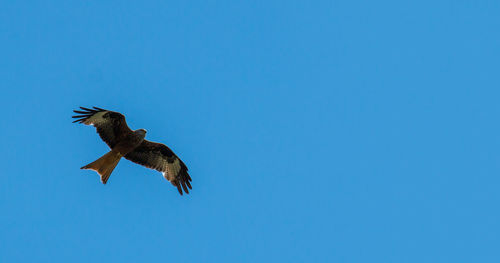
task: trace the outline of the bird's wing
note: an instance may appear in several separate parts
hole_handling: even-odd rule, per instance
[[[170,181],[176,187],[182,196],[184,190],[185,193],[189,193],[188,188],[192,189],[190,182],[191,178],[188,172],[188,168],[172,150],[163,144],[152,142],[145,139],[139,146],[129,153],[124,156],[126,159],[152,169],[162,172],[165,178]]]
[[[103,109],[95,107],[91,109],[83,107],[80,107],[81,110],[74,110],[75,113],[80,114],[71,117],[76,119],[72,123],[78,122],[87,125],[92,125],[96,127],[97,132],[100,136],[103,141],[112,149],[117,143],[119,141],[127,135],[133,131],[126,125],[125,117],[121,113],[110,111]]]

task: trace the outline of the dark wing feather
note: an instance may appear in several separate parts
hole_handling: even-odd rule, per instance
[[[171,182],[176,187],[182,196],[183,191],[188,194],[189,192],[188,188],[192,189],[190,182],[192,181],[186,166],[174,152],[164,144],[157,143],[146,140],[144,140],[141,144],[131,152],[125,155],[124,157],[129,160],[149,168],[154,169],[163,173],[165,178]]]
[[[95,126],[98,133],[103,141],[112,149],[117,143],[119,141],[130,133],[133,133],[126,123],[125,118],[121,113],[110,111],[96,107],[90,108],[80,107],[81,110],[73,110],[77,115],[71,117],[75,119],[73,123],[77,122],[82,123],[86,125],[91,125]]]

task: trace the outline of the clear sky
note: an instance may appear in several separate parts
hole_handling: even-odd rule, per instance
[[[2,108],[0,171],[0,262],[420,262],[500,262],[500,152],[500,80],[500,1],[60,1],[2,1],[0,11],[0,101]],[[193,193],[183,196],[157,172],[122,159],[105,186],[101,184],[96,172],[78,169],[108,151],[92,127],[70,123],[73,108],[96,106],[124,113],[131,129],[147,128],[147,139],[168,144],[188,165],[193,181]]]

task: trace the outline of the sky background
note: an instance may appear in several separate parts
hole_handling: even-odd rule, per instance
[[[0,1],[0,101],[2,109],[0,164],[0,262],[500,262],[500,176],[500,79],[500,1],[44,1]],[[107,185],[102,185],[96,172],[78,169],[109,151],[92,127],[70,123],[73,108],[96,106],[124,113],[131,129],[147,128],[147,139],[167,144],[186,162],[193,180],[191,194],[183,196],[157,172],[123,160],[114,171]]]

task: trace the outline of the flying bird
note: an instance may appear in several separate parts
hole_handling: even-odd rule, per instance
[[[192,189],[190,182],[192,181],[187,167],[180,159],[170,148],[163,144],[149,141],[145,139],[146,133],[146,129],[131,130],[126,123],[124,115],[118,112],[110,111],[96,107],[90,108],[80,107],[81,110],[73,110],[77,115],[71,117],[75,119],[72,123],[81,123],[94,126],[102,140],[110,147],[110,151],[95,161],[80,168],[83,169],[88,169],[96,171],[100,176],[102,184],[106,184],[112,172],[122,157],[136,163],[155,170],[162,172],[163,176],[175,186],[181,195],[189,192],[188,188]]]

